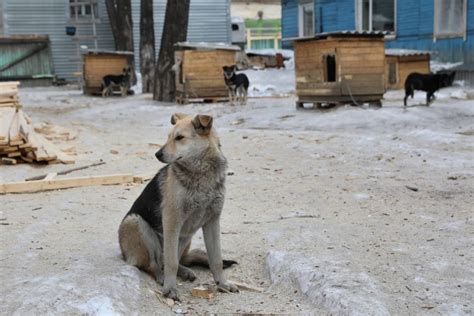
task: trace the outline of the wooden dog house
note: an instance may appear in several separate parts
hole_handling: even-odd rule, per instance
[[[242,49],[237,46],[223,44],[205,43],[194,43],[185,42],[176,44],[175,55],[176,87],[176,101],[181,104],[193,101],[216,101],[228,99],[228,90],[225,84],[223,72],[223,66],[228,66],[236,64],[237,53]]]
[[[124,68],[130,67],[130,59],[133,58],[133,52],[106,51],[90,50],[82,54],[83,60],[83,90],[84,94],[93,95],[100,95],[102,91],[102,80],[105,75],[118,75],[122,74]]]
[[[375,32],[341,31],[343,32],[321,33],[311,37],[294,39],[296,86],[297,102],[297,108],[302,108],[305,103],[311,103],[317,107],[330,106],[347,103],[357,104],[368,103],[380,106],[385,89],[385,63],[384,32]]]
[[[413,72],[424,73],[430,73],[430,52],[404,49],[385,49],[386,65],[385,71],[386,77],[386,89],[403,89],[405,81],[408,75]]]

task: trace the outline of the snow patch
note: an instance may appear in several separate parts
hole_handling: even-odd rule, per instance
[[[374,280],[367,273],[351,270],[348,266],[348,262],[340,261],[324,261],[316,257],[308,257],[303,254],[278,251],[271,251],[267,254],[266,267],[273,284],[287,287],[292,286],[296,287],[318,308],[323,308],[335,314],[364,315],[390,315],[381,295],[381,291]]]
[[[451,63],[444,62],[440,62],[435,60],[431,60],[430,63],[430,67],[431,71],[435,73],[439,71],[445,70],[449,70],[463,64],[463,62]]]
[[[295,86],[294,71],[289,69],[266,69],[264,70],[248,70],[244,72],[248,77],[250,82],[249,92],[249,96],[254,97],[286,96],[295,93]]]

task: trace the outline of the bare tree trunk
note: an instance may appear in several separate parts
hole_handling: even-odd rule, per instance
[[[154,72],[155,62],[155,42],[154,27],[153,4],[153,0],[141,0],[140,19],[140,65],[142,85],[142,93],[149,93],[153,91]]]
[[[153,96],[154,99],[160,101],[174,102],[175,98],[175,74],[172,69],[174,62],[174,45],[178,42],[185,41],[187,37],[188,21],[189,14],[190,0],[168,0],[166,9],[165,18],[158,61],[155,70],[155,78]]]
[[[131,11],[131,0],[106,0],[107,11],[115,42],[115,47],[117,51],[127,51],[134,52],[133,41],[133,25]],[[136,84],[135,64],[133,56],[131,56],[129,62],[132,69],[132,83]]]

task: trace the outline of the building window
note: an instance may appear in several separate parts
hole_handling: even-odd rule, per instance
[[[324,71],[324,81],[327,82],[336,82],[336,56],[334,55],[325,55],[324,57],[323,55]]]
[[[87,19],[98,18],[99,14],[98,9],[98,5],[96,0],[69,0],[69,4],[70,16],[71,19]]]
[[[396,15],[395,17],[396,7],[396,0],[356,0],[356,13],[357,29],[360,31],[364,30],[369,31],[383,31],[395,33]]]
[[[302,37],[310,36],[314,35],[314,4],[311,0],[311,2],[300,3],[298,7],[299,9],[299,36]]]
[[[435,0],[435,16],[434,21],[435,37],[457,37],[465,35],[466,26],[466,22],[467,0]]]

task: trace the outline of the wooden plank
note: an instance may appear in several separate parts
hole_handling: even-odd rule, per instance
[[[136,183],[142,183],[146,181],[150,180],[157,174],[155,173],[151,173],[149,174],[139,175],[135,175],[133,178],[133,182]]]
[[[208,299],[212,299],[214,296],[213,292],[207,288],[202,286],[200,286],[192,289],[192,296],[197,297]]]
[[[36,134],[35,136],[36,138],[41,144],[43,148],[50,157],[54,157],[54,159],[44,159],[47,160],[54,160],[56,159],[65,164],[70,164],[75,163],[75,159],[63,152],[55,145],[48,140],[40,134]]]
[[[8,144],[9,136],[9,132],[11,124],[16,112],[16,108],[0,108],[0,145],[4,144]]]
[[[116,174],[114,175],[93,176],[62,179],[45,180],[13,182],[0,184],[0,194],[13,193],[37,192],[41,191],[61,189],[99,185],[108,185],[129,183],[133,182],[133,176],[130,174]]]
[[[19,151],[14,151],[16,152],[11,152],[6,155],[10,158],[14,157],[18,157],[21,156],[21,152]]]
[[[264,291],[264,289],[263,288],[249,285],[248,284],[235,281],[228,281],[230,282],[237,286],[240,289],[238,290],[242,290],[247,291],[260,293]]]
[[[20,127],[18,119],[18,112],[16,111],[12,119],[12,120],[9,131],[9,140],[11,145],[19,145],[23,144],[23,141],[21,136],[20,135]],[[14,143],[12,142],[22,141],[19,143]]]
[[[17,164],[17,160],[13,158],[8,158],[4,157],[0,159],[0,161],[2,164],[9,165],[15,165]]]
[[[301,89],[297,88],[297,95],[300,96],[306,95],[311,96],[338,96],[342,93],[341,92],[339,85],[335,87],[324,87],[308,89]]]

